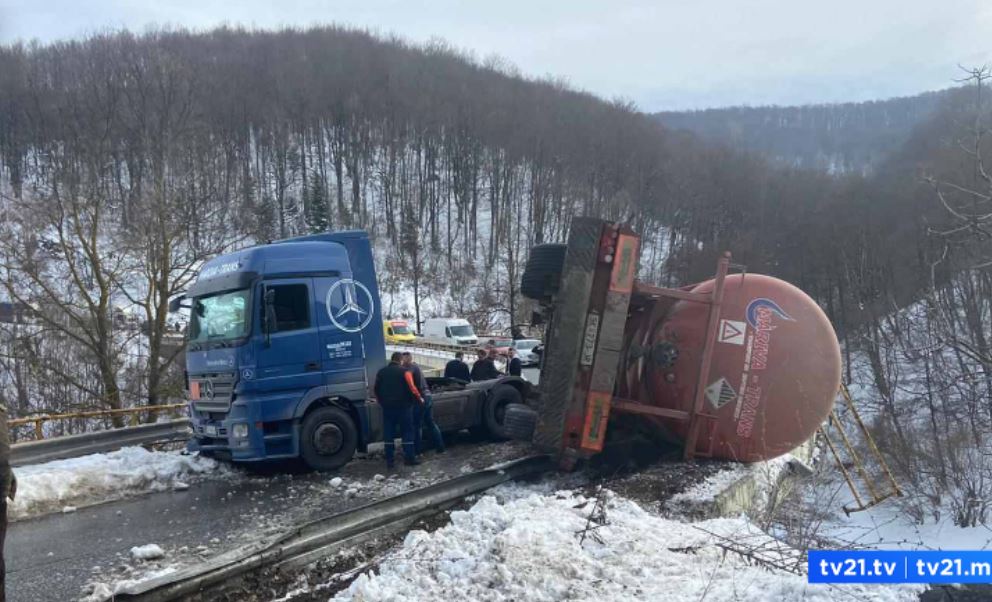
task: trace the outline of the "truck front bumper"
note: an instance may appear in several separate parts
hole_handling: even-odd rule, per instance
[[[254,423],[241,419],[228,417],[218,421],[202,418],[193,413],[191,420],[191,428],[193,435],[187,443],[187,450],[199,452],[238,462],[253,462],[276,459],[294,458],[298,456],[298,440],[295,424],[289,432],[275,432],[267,433],[263,424],[259,422]]]

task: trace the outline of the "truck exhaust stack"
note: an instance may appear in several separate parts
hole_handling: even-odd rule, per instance
[[[641,239],[625,226],[591,218],[574,219],[558,279],[545,294],[534,294],[534,273],[523,276],[532,286],[524,293],[537,299],[551,316],[543,359],[540,393],[533,402],[537,415],[534,444],[557,455],[563,469],[602,451],[608,433],[631,429],[683,443],[685,458],[705,457],[744,462],[766,460],[788,452],[808,440],[828,416],[841,381],[841,357],[836,335],[826,315],[809,296],[790,284],[769,276],[730,272],[730,254],[720,258],[714,279],[677,289],[657,287],[635,281]],[[533,254],[528,266],[543,267]]]

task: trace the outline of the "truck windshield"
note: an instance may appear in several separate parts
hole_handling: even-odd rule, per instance
[[[474,336],[474,332],[471,325],[454,325],[449,327],[450,332],[451,336],[458,337],[467,337]]]
[[[249,290],[239,290],[230,292],[198,298],[193,301],[192,319],[189,332],[189,339],[191,343],[201,343],[236,339],[246,336],[248,332],[247,309]]]
[[[407,335],[412,333],[408,326],[404,324],[394,324],[392,326],[394,334],[399,335]]]

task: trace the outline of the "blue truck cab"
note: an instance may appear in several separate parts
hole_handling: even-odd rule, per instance
[[[357,449],[364,451],[369,443],[382,439],[378,406],[370,402],[370,384],[386,359],[378,290],[370,240],[364,231],[350,231],[312,235],[266,244],[219,256],[206,263],[185,295],[191,304],[186,357],[187,387],[192,430],[189,449],[232,460],[246,462],[284,458],[301,458],[315,470],[333,470],[349,461]]]

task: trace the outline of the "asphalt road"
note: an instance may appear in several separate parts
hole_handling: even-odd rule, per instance
[[[187,491],[157,493],[80,510],[69,514],[59,514],[13,523],[8,531],[6,547],[8,601],[16,602],[70,600],[83,596],[87,584],[94,581],[109,583],[126,578],[132,578],[158,568],[187,565],[296,524],[433,482],[522,455],[524,448],[518,445],[473,442],[463,435],[443,456],[428,452],[421,467],[403,467],[384,480],[374,480],[376,474],[387,474],[380,455],[357,459],[334,474],[249,474],[233,480],[207,480],[191,484]],[[130,547],[155,543],[167,551],[164,560],[144,564],[130,559]],[[340,475],[345,485],[333,488],[329,480]]]

